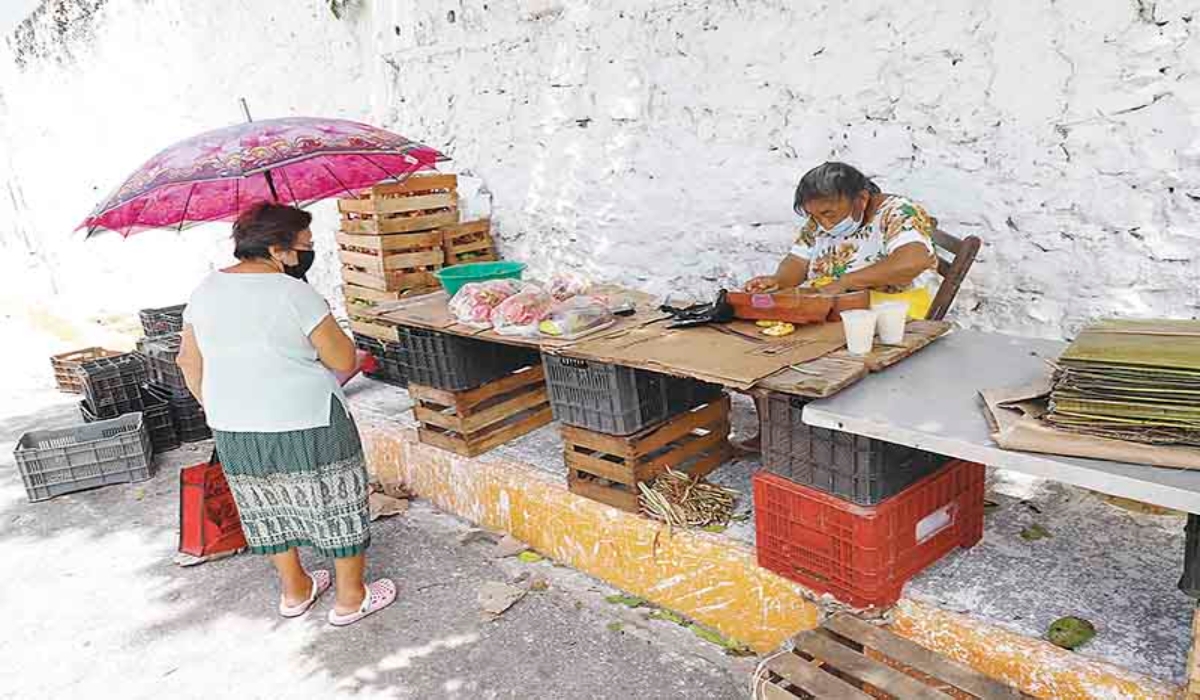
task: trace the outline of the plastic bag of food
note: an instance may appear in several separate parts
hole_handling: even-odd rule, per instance
[[[552,306],[545,318],[539,323],[539,330],[543,335],[556,338],[572,339],[614,324],[614,316],[605,302],[597,297],[577,296]]]
[[[590,280],[581,274],[572,272],[561,272],[553,274],[548,287],[549,292],[557,301],[563,301],[576,296],[588,294],[592,286]]]
[[[548,313],[554,302],[553,298],[544,290],[534,285],[527,285],[518,293],[505,299],[492,312],[491,321],[496,332],[502,335],[532,337],[538,334],[538,324]]]
[[[458,322],[477,328],[490,328],[492,310],[506,299],[520,291],[521,283],[515,280],[490,280],[485,282],[464,284],[449,302],[449,309]]]

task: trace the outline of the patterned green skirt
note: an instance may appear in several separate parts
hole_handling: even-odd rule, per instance
[[[331,408],[331,423],[328,427],[273,433],[235,432],[214,431],[218,454],[235,500],[250,550],[259,554],[277,554],[298,546],[311,546],[325,556],[337,558],[361,554],[370,543],[368,508],[368,479],[359,435],[355,423],[335,396]]]

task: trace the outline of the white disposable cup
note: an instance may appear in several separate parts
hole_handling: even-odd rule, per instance
[[[854,355],[867,355],[872,349],[876,326],[877,314],[875,310],[858,309],[844,311],[840,313],[845,334],[848,351]]]
[[[881,343],[887,345],[902,345],[909,308],[909,301],[886,301],[873,305],[871,309],[877,313],[877,329],[879,337]]]

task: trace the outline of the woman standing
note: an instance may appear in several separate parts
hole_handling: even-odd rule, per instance
[[[250,550],[269,556],[279,575],[282,591],[279,612],[284,617],[300,617],[330,587],[333,578],[328,570],[304,571],[296,547],[309,546],[335,561],[336,599],[328,622],[346,626],[393,603],[397,586],[388,578],[364,585],[365,551],[369,544],[368,481],[359,435],[334,372],[352,371],[356,363],[355,346],[337,324],[324,299],[308,285],[289,275],[312,251],[311,215],[295,207],[261,203],[242,214],[232,228],[236,265],[209,275],[193,293],[184,315],[183,343],[177,360],[190,390],[204,406],[222,465],[237,505]]]

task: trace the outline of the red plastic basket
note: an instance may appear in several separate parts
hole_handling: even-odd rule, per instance
[[[754,476],[758,564],[819,592],[828,592],[841,601],[860,608],[890,606],[899,600],[905,582],[957,547],[971,547],[981,539],[983,531],[985,468],[979,464],[956,460],[898,494],[874,506],[861,506],[764,471]]]

